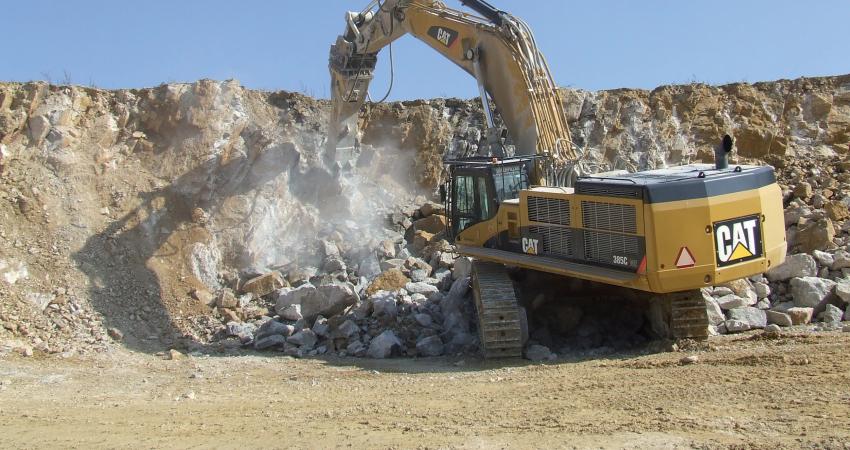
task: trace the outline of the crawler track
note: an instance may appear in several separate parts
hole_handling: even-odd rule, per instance
[[[671,316],[670,327],[673,338],[680,339],[708,339],[708,318],[705,301],[702,296],[699,290],[669,294],[667,294],[671,303]]]
[[[476,310],[478,318],[481,347],[485,358],[521,357],[524,343],[523,331],[524,321],[524,311],[518,303],[512,280],[509,277],[504,266],[500,264],[477,261],[473,261],[473,287]]]

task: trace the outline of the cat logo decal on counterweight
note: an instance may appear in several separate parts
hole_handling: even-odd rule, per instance
[[[717,260],[718,266],[725,266],[747,261],[761,257],[763,252],[762,246],[761,225],[760,216],[756,215],[717,222],[713,225]]]
[[[429,28],[427,33],[428,35],[444,45],[446,47],[451,47],[456,40],[458,36],[458,32],[451,29],[438,26],[433,26]]]

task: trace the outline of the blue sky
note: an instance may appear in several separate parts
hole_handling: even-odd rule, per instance
[[[4,53],[0,59],[0,80],[22,81],[40,79],[111,88],[154,86],[164,82],[235,78],[250,88],[298,91],[322,97],[328,96],[327,50],[343,28],[344,11],[361,9],[368,0],[233,1],[213,0],[150,0],[143,2],[94,0],[29,2],[2,0]],[[529,21],[559,85],[593,90],[626,87],[651,88],[663,84],[697,81],[716,84],[850,73],[850,0],[794,1],[790,0],[634,1],[623,0],[573,1],[541,0],[490,0],[495,5]],[[477,94],[474,80],[409,35],[394,44],[396,78],[391,100],[442,96],[473,97]],[[388,85],[388,54],[383,51],[371,90],[373,98],[382,97]],[[445,0],[448,6],[463,9],[458,0]]]

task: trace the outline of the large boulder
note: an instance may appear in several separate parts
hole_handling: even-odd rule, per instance
[[[800,325],[810,323],[813,316],[814,308],[804,307],[794,307],[784,311],[791,319],[794,325]]]
[[[454,280],[466,278],[471,276],[472,266],[472,260],[467,257],[461,257],[456,260],[452,269],[452,276]]]
[[[811,222],[804,227],[798,230],[796,237],[796,241],[799,246],[801,251],[806,253],[810,253],[815,250],[825,250],[832,242],[835,236],[835,227],[830,219],[825,218],[820,220]]]
[[[401,342],[392,330],[387,330],[374,338],[370,341],[368,350],[366,354],[372,358],[381,359],[400,354],[402,346]]]
[[[826,323],[834,323],[841,322],[844,312],[839,308],[831,304],[827,304],[824,310],[819,316],[822,321]]]
[[[850,217],[850,209],[844,204],[840,202],[828,202],[824,207],[824,209],[830,219],[834,221],[842,221]]]
[[[292,304],[282,309],[277,311],[280,317],[283,319],[291,321],[296,321],[302,319],[301,308],[300,304]]]
[[[392,269],[401,269],[405,267],[405,259],[397,258],[394,258],[385,260],[380,263],[380,269],[383,271],[388,271]]]
[[[312,329],[304,329],[300,331],[287,338],[287,342],[298,346],[305,350],[309,351],[315,346],[318,341],[318,337]]]
[[[306,320],[311,323],[320,315],[327,317],[331,317],[341,313],[347,308],[355,304],[360,300],[354,286],[348,282],[323,285],[317,288],[317,295],[311,296],[304,299],[301,304],[301,313]]]
[[[271,293],[278,289],[279,289],[289,285],[280,274],[278,271],[273,271],[268,273],[255,277],[244,283],[241,289],[243,293],[251,293],[258,297],[262,297]]]
[[[375,255],[370,254],[362,259],[358,265],[357,273],[360,276],[366,277],[368,279],[372,279],[381,274],[381,270],[380,263]]]
[[[747,326],[747,329],[757,329],[764,328],[767,324],[767,319],[765,311],[759,309],[754,307],[743,307],[732,309],[728,311],[729,319],[739,321]]]
[[[434,335],[425,337],[417,341],[416,345],[417,353],[422,356],[426,356],[433,357],[442,355],[444,351],[444,346],[439,336]]]
[[[439,292],[439,290],[436,286],[429,284],[425,282],[410,282],[405,285],[405,290],[412,294],[419,294],[428,295],[434,293]]]
[[[834,258],[832,254],[822,251],[818,250],[814,250],[811,254],[815,259],[819,265],[819,266],[824,267],[831,267],[834,262]]]
[[[836,271],[846,268],[850,268],[850,252],[839,250],[833,256],[833,262],[830,268],[831,270]]]
[[[413,227],[414,231],[424,231],[433,235],[446,231],[446,217],[440,214],[434,214],[413,222]]]
[[[372,303],[372,315],[375,317],[394,321],[398,314],[398,309],[395,297],[392,293],[384,291],[379,291],[369,298]]]
[[[417,253],[421,253],[431,242],[435,235],[435,234],[427,232],[423,230],[418,230],[414,232],[412,239],[412,247]]]
[[[268,320],[260,326],[255,335],[255,339],[259,340],[269,336],[278,335],[285,337],[290,336],[294,331],[294,327],[280,322],[276,320]]]
[[[301,305],[305,298],[311,297],[316,295],[316,287],[309,283],[305,283],[296,288],[287,287],[279,289],[275,292],[275,310],[277,314],[283,316],[287,313],[290,306],[295,305]]]
[[[802,307],[816,307],[830,295],[836,283],[831,280],[815,277],[802,277],[791,279],[791,292],[795,306]]]
[[[286,342],[286,337],[279,334],[275,334],[260,339],[256,339],[254,343],[254,347],[258,350],[262,350],[273,347],[279,346],[283,346]]]
[[[712,325],[717,325],[725,320],[725,317],[721,308],[717,301],[709,295],[703,294],[704,301],[705,301],[709,324]]]
[[[749,280],[742,278],[743,279],[734,280],[723,285],[728,288],[736,295],[747,300],[746,306],[750,306],[755,305],[758,301],[758,296],[753,285]]]
[[[765,275],[771,281],[783,281],[797,277],[809,277],[817,275],[817,266],[813,257],[807,254],[795,254],[787,257],[784,263],[769,270]]]
[[[850,304],[850,280],[846,279],[842,279],[837,282],[834,288],[835,294],[845,303]]]
[[[787,327],[793,325],[793,322],[791,318],[787,313],[778,311],[769,310],[765,311],[768,324],[774,324],[783,327]]]
[[[751,306],[748,299],[743,298],[734,294],[728,294],[716,299],[716,302],[722,310],[729,310],[746,306]]]
[[[398,268],[391,268],[375,278],[366,290],[366,295],[372,295],[379,291],[396,291],[405,287],[411,280]]]
[[[529,360],[535,362],[550,360],[554,359],[556,357],[552,353],[548,347],[542,345],[534,344],[527,347],[524,352],[524,357]]]

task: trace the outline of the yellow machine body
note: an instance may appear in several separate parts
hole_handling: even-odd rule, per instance
[[[658,293],[678,292],[714,285],[762,273],[784,261],[786,248],[781,192],[773,177],[773,168],[751,166],[719,171],[710,166],[694,165],[608,178],[592,177],[580,181],[575,188],[535,187],[519,190],[518,198],[502,200],[491,217],[458,230],[455,239],[459,252],[482,260]],[[483,188],[478,194],[479,203],[487,200]],[[458,191],[455,187],[453,194],[457,211]],[[460,170],[457,177],[465,177]]]

